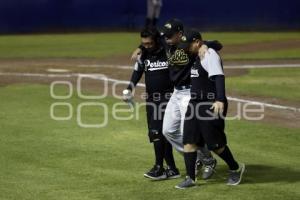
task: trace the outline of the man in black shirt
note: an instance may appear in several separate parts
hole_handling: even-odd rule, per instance
[[[154,167],[148,172],[143,175],[154,180],[170,179],[179,178],[180,174],[175,164],[171,145],[162,134],[162,126],[165,107],[173,90],[173,85],[169,78],[168,62],[165,50],[160,40],[160,34],[156,28],[149,27],[141,31],[141,39],[143,48],[143,52],[141,56],[136,62],[134,70],[132,74],[130,83],[127,88],[123,93],[127,94],[124,98],[124,100],[128,100],[128,98],[132,98],[132,91],[141,78],[144,73],[145,75],[145,81],[147,97],[146,100],[146,108],[148,128],[148,134],[150,142],[154,144],[155,158],[156,159]],[[165,159],[168,168],[164,169],[163,165]]]
[[[186,178],[183,182],[176,186],[176,188],[183,189],[195,186],[196,177],[195,172],[195,166],[197,155],[197,149],[206,144],[209,150],[214,151],[220,158],[224,160],[230,169],[227,184],[230,185],[238,185],[241,181],[243,173],[246,165],[237,163],[232,154],[227,144],[226,136],[224,131],[225,125],[224,117],[226,116],[228,104],[225,92],[225,81],[222,63],[221,59],[217,52],[213,49],[209,48],[202,59],[197,56],[199,48],[201,47],[203,43],[201,35],[198,31],[192,30],[185,33],[179,46],[189,54],[194,54],[196,58],[191,70],[191,99],[185,116],[183,137],[184,151],[184,156],[187,174]]]
[[[163,128],[163,133],[165,136],[178,151],[183,153],[183,125],[185,113],[190,99],[190,90],[191,84],[190,73],[191,67],[195,60],[197,56],[192,54],[188,54],[181,48],[178,45],[180,42],[184,32],[184,28],[182,22],[177,19],[171,19],[165,23],[162,32],[164,38],[166,43],[166,48],[169,64],[170,78],[174,84],[174,91],[170,99],[166,108],[164,119]],[[202,146],[198,151],[198,159],[196,171],[198,172],[201,165],[204,165],[204,168],[202,176],[203,179],[209,179],[213,174],[214,170],[216,166],[216,161],[205,146]],[[206,42],[208,46],[217,49],[215,50],[220,50],[223,46],[216,41]]]

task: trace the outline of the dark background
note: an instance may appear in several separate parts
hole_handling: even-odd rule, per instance
[[[68,31],[86,31],[109,30],[133,30],[141,27],[144,23],[146,12],[146,0],[0,0],[0,33],[40,32],[57,31],[61,32]],[[185,24],[205,30],[250,30],[254,31],[261,30],[300,30],[300,0],[199,0],[164,0],[160,24],[169,18],[176,17],[182,19]]]

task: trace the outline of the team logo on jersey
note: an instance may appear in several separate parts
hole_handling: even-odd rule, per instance
[[[198,69],[193,69],[192,67],[191,71],[191,75],[192,79],[194,77],[199,77],[199,74]]]
[[[185,53],[183,49],[179,49],[175,51],[174,54],[170,55],[168,59],[169,63],[172,65],[185,65],[189,63],[189,58],[187,54]]]
[[[181,40],[184,42],[187,40],[186,36],[182,36]]]
[[[158,61],[152,62],[149,60],[145,60],[144,62],[146,69],[146,70],[153,71],[165,69],[169,68],[168,67],[168,61]]]

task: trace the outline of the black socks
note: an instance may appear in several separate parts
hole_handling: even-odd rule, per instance
[[[165,152],[163,151],[165,150],[164,147],[164,142],[161,138],[160,140],[153,142],[155,155],[155,165],[158,165],[162,167],[163,166],[164,156]]]
[[[164,158],[167,164],[171,169],[175,169],[176,167],[174,159],[172,145],[164,138],[162,138],[158,141],[153,142],[154,146],[155,158],[155,164],[158,165],[162,167]]]
[[[189,177],[195,181],[195,167],[197,156],[197,151],[193,152],[185,152],[184,155],[185,164],[186,168],[186,172]]]
[[[165,142],[165,152],[164,157],[167,164],[171,169],[175,169],[176,167],[174,158],[173,153],[173,149],[171,144],[164,138]]]
[[[239,169],[239,165],[238,164],[235,160],[229,148],[227,147],[229,146],[226,146],[223,152],[219,154],[218,153],[219,157],[220,157],[226,162],[230,169],[231,170],[235,170]]]

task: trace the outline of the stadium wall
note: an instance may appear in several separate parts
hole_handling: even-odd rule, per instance
[[[0,33],[38,32],[45,31],[84,30],[91,31],[105,29],[133,29],[140,28],[144,23],[146,12],[146,0],[0,0]],[[264,30],[291,30],[300,29],[300,0],[244,0],[212,0],[208,1],[200,0],[164,0],[160,24],[168,18],[176,17],[181,19],[190,26],[200,28],[204,30]]]

